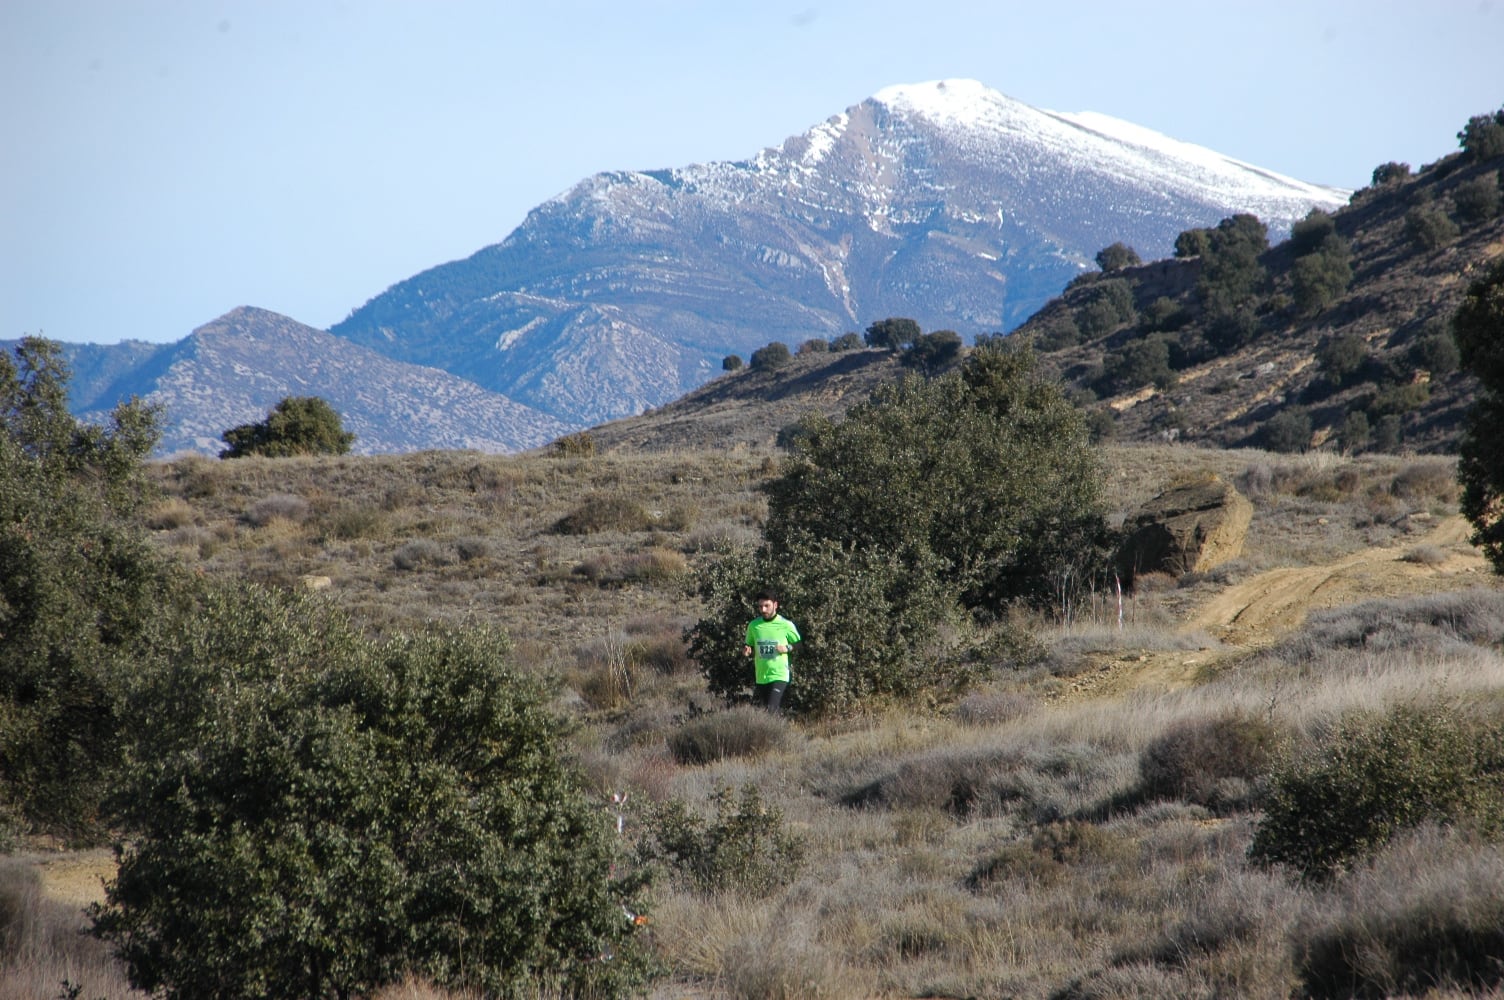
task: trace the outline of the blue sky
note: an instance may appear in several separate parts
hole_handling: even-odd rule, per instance
[[[1504,106],[1504,0],[1322,2],[1211,0],[931,3],[704,0],[550,0],[534,3],[444,0],[0,0],[0,339],[36,333],[64,341],[174,340],[240,304],[264,307],[325,328],[399,280],[504,239],[531,208],[598,170],[659,168],[753,155],[890,85],[964,76],[1047,110],[1103,112],[1309,182],[1358,188],[1388,159],[1420,166],[1452,151],[1466,118]]]

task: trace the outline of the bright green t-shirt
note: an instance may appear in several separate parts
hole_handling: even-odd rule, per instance
[[[755,618],[747,625],[746,644],[752,647],[755,665],[755,683],[763,684],[790,680],[789,654],[775,652],[778,645],[791,645],[800,641],[800,635],[793,623],[776,613],[772,619]]]

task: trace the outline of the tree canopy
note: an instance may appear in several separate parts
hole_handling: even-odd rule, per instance
[[[135,400],[118,405],[106,426],[81,425],[66,409],[68,369],[56,342],[26,337],[11,355],[0,354],[0,638],[0,828],[9,821],[80,836],[95,832],[101,822],[100,802],[118,747],[120,677],[151,633],[168,600],[171,575],[130,519],[152,494],[141,466],[158,439],[158,411]]]
[[[1084,420],[1055,383],[1039,376],[1031,352],[993,345],[974,349],[958,370],[930,380],[914,376],[885,386],[838,423],[814,414],[801,422],[796,455],[783,475],[768,484],[769,514],[761,546],[753,553],[728,558],[702,578],[702,596],[711,612],[690,631],[691,649],[715,692],[731,695],[745,687],[745,665],[739,653],[748,593],[765,584],[783,592],[788,610],[804,631],[789,703],[816,712],[843,712],[870,694],[904,694],[953,680],[975,663],[963,650],[941,648],[946,624],[995,622],[1013,601],[1047,601],[1093,566],[1104,529],[1101,478]]]
[[[1473,542],[1480,545],[1497,573],[1504,574],[1504,451],[1498,444],[1504,434],[1504,261],[1500,261],[1470,286],[1451,322],[1462,365],[1481,381],[1480,394],[1471,408],[1459,447],[1459,478],[1463,487],[1460,509],[1474,527]]]
[[[397,637],[378,645],[364,638],[330,607],[280,592],[240,587],[209,591],[131,694],[136,724],[120,793],[121,814],[132,834],[96,919],[96,931],[119,948],[136,987],[173,998],[362,996],[411,972],[441,985],[501,996],[534,995],[539,983],[552,979],[573,996],[641,973],[630,953],[630,926],[611,876],[613,834],[559,753],[559,727],[538,684],[512,668],[505,639],[484,629]]]
[[[229,446],[220,453],[220,458],[235,458],[256,455],[271,457],[319,454],[347,454],[356,436],[344,430],[339,414],[324,400],[318,397],[286,397],[276,404],[263,422],[236,426],[224,432],[222,438]]]

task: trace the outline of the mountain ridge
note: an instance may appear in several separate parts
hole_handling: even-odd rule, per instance
[[[549,426],[563,433],[666,405],[718,375],[722,358],[778,340],[794,345],[838,336],[887,316],[912,316],[928,329],[952,328],[966,337],[1012,329],[1088,268],[1098,249],[1127,241],[1150,256],[1182,231],[1258,205],[1279,232],[1317,200],[1334,205],[1342,192],[1303,184],[1106,116],[1038,111],[969,80],[895,86],[745,160],[592,175],[539,206],[502,241],[399,282],[361,306],[328,333],[367,354],[338,353],[336,380],[326,392],[306,378],[309,365],[223,340],[236,324],[220,324],[217,350],[234,364],[216,372],[194,358],[202,344],[72,348],[86,386],[76,405],[94,415],[128,393],[170,401],[165,448],[215,451],[223,429],[265,415],[271,390],[341,396],[359,424],[357,448],[534,448]],[[467,409],[436,416],[405,394],[404,382],[432,383],[439,370],[476,388],[438,394],[471,400]],[[388,424],[412,423],[413,431],[380,428],[380,396],[409,400],[386,416]],[[311,357],[334,346],[301,333]],[[1183,193],[1162,168],[1181,163]],[[426,371],[384,367],[378,358]]]
[[[834,336],[888,315],[911,315],[928,328],[950,327],[969,334],[1004,331],[1024,319],[1082,270],[1100,248],[1119,240],[1166,252],[1180,230],[1252,208],[1250,191],[1262,184],[1267,222],[1285,228],[1315,203],[1335,205],[1344,193],[1237,167],[1207,150],[1166,140],[1156,149],[1136,145],[1107,167],[1094,166],[1101,150],[1126,144],[1012,101],[971,81],[887,89],[889,103],[871,98],[751,158],[653,171],[615,171],[593,175],[539,206],[504,241],[396,284],[330,330],[400,359],[435,365],[577,424],[597,422],[665,403],[713,376],[720,358],[770,341]],[[961,90],[951,107],[992,108],[993,116],[953,113],[938,125],[906,94]],[[1149,152],[1165,159],[1177,151],[1196,170],[1195,195],[1178,194]],[[1239,180],[1234,193],[1213,204],[1207,170],[1213,161]],[[1128,160],[1149,180],[1129,184]]]

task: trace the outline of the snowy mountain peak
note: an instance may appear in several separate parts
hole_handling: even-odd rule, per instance
[[[774,340],[792,345],[860,329],[883,316],[909,316],[926,329],[952,329],[964,337],[1013,329],[1085,269],[1102,248],[1123,241],[1147,259],[1169,255],[1180,232],[1249,211],[1267,223],[1275,239],[1314,207],[1335,208],[1347,194],[1306,185],[1104,115],[1055,113],[1031,107],[972,80],[954,79],[894,86],[746,159],[597,174],[535,209],[504,241],[400,284],[354,313],[331,332],[402,360],[433,364],[572,423],[598,422],[663,404],[716,374],[729,351],[743,356]]]
[[[947,79],[919,83],[894,85],[884,88],[873,95],[872,100],[898,110],[914,111],[936,121],[955,120],[963,121],[985,115],[987,111],[1000,105],[1025,106],[975,80],[967,79]]]

